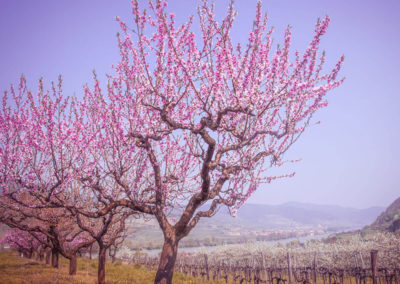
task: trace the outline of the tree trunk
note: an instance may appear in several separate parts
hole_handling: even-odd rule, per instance
[[[99,247],[98,267],[98,284],[105,284],[105,275],[106,257],[106,247],[103,247],[101,244]]]
[[[117,249],[115,247],[114,251],[111,256],[112,262],[112,264],[114,264],[116,259],[116,253]],[[112,252],[111,246],[110,248],[110,252]]]
[[[57,268],[59,268],[59,253],[56,249],[52,249],[51,253],[52,255],[51,259],[52,263],[52,267]]]
[[[46,255],[46,260],[45,261],[48,266],[50,263],[50,258],[51,250],[50,249],[46,249],[45,253]]]
[[[178,248],[178,242],[175,237],[169,237],[164,239],[164,243],[160,259],[159,264],[154,283],[159,284],[171,284],[174,270],[174,266],[176,261]]]
[[[45,250],[46,249],[42,248],[40,250],[40,261],[43,261],[44,260],[44,256]]]
[[[69,260],[69,275],[75,275],[77,271],[77,257],[75,253]]]
[[[92,252],[93,244],[90,245],[89,254],[89,259],[92,259]]]

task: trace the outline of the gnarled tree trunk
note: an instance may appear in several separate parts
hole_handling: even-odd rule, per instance
[[[98,284],[105,284],[105,275],[106,257],[106,247],[102,246],[104,245],[99,245],[99,249],[98,266]]]
[[[51,254],[52,267],[57,268],[59,268],[59,254],[58,250],[54,249],[52,249]]]
[[[69,275],[75,275],[77,271],[77,258],[76,254],[73,254],[71,258],[69,260]]]
[[[178,248],[178,241],[175,236],[169,236],[165,237],[162,251],[158,268],[155,279],[155,283],[160,284],[171,284],[174,270],[174,266],[176,261]]]
[[[45,258],[46,260],[45,261],[48,266],[50,263],[50,259],[51,251],[50,249],[46,249],[45,254],[46,257]]]
[[[41,247],[39,251],[39,257],[40,261],[43,261],[44,259],[45,248],[43,247]]]

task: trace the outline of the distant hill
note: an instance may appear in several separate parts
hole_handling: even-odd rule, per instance
[[[204,221],[208,222],[223,223],[228,222],[232,225],[236,224],[240,226],[251,227],[256,227],[264,229],[286,229],[296,227],[314,227],[318,226],[338,230],[342,229],[344,230],[361,228],[366,225],[374,221],[376,218],[384,209],[383,207],[372,207],[365,209],[360,209],[330,205],[322,205],[292,202],[279,205],[249,204],[243,205],[238,211],[237,218],[232,218],[226,210],[223,210],[213,218]]]
[[[399,197],[382,213],[377,217],[377,219],[369,226],[365,228],[367,229],[386,231],[394,232],[396,233],[400,233],[400,197]]]
[[[297,237],[306,235],[321,234],[325,234],[329,232],[335,232],[359,229],[373,222],[380,213],[384,211],[384,207],[373,207],[365,209],[359,209],[330,205],[321,205],[292,202],[279,205],[249,204],[245,204],[238,210],[237,217],[233,218],[229,213],[228,209],[223,206],[213,218],[202,218],[190,234],[180,244],[180,246],[193,246],[243,242],[258,240],[271,240]],[[161,246],[162,240],[162,234],[155,219],[140,225],[141,229],[135,234],[128,234],[132,246],[157,247]],[[134,222],[132,225],[132,233],[137,226]]]

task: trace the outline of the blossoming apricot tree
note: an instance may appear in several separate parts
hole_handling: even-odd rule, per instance
[[[0,119],[2,165],[0,169],[2,193],[17,190],[30,191],[47,206],[65,209],[82,220],[102,217],[124,207],[156,218],[164,235],[164,242],[155,283],[171,283],[179,241],[190,233],[202,217],[212,217],[220,206],[227,206],[234,215],[238,209],[262,183],[268,183],[279,177],[268,175],[268,168],[282,165],[284,154],[309,126],[314,113],[327,105],[325,95],[344,81],[337,76],[345,57],[341,57],[331,72],[323,73],[325,55],[318,52],[321,37],[325,34],[330,21],[328,17],[317,22],[314,36],[304,53],[295,52],[291,54],[291,30],[287,27],[282,46],[272,47],[272,30],[267,25],[267,16],[263,15],[260,0],[257,5],[256,16],[246,44],[234,44],[231,34],[236,13],[231,2],[225,16],[219,24],[216,19],[213,6],[204,0],[197,10],[201,34],[197,37],[192,30],[194,18],[177,27],[174,15],[166,12],[167,1],[161,0],[149,1],[149,10],[140,10],[137,0],[132,0],[134,23],[132,28],[119,19],[122,31],[118,38],[121,60],[115,67],[116,75],[110,76],[105,95],[95,75],[95,88],[85,87],[83,100],[70,103],[61,95],[61,84],[52,97],[40,90],[37,104],[29,92],[27,101],[15,94],[16,110],[8,109],[5,96]],[[58,197],[70,191],[72,186],[77,186],[86,200],[94,206],[84,206]],[[22,81],[21,87],[24,94],[25,87]],[[293,174],[279,176],[288,178]]]
[[[39,80],[39,87],[36,94],[28,89],[25,79],[21,77],[20,83],[16,88],[12,86],[9,92],[4,94],[0,111],[0,222],[27,232],[39,232],[46,236],[42,243],[52,250],[52,265],[58,268],[58,257],[59,253],[70,260],[70,274],[75,274],[77,268],[76,255],[79,250],[90,245],[96,241],[99,245],[99,283],[104,283],[106,249],[112,245],[115,239],[120,238],[125,227],[125,219],[132,215],[133,211],[123,207],[117,207],[98,218],[90,219],[76,212],[96,212],[109,202],[107,192],[102,192],[103,198],[84,188],[85,182],[100,190],[99,180],[104,180],[98,175],[103,161],[92,162],[98,157],[90,154],[95,152],[95,147],[85,148],[87,140],[99,141],[90,135],[96,136],[96,129],[90,132],[90,127],[95,128],[96,124],[91,122],[83,102],[78,102],[76,98],[69,98],[63,95],[61,76],[57,85],[48,90],[44,87],[43,80]]]
[[[0,240],[0,243],[7,243],[11,247],[17,250],[31,259],[33,252],[38,251],[41,245],[41,243],[39,240],[44,238],[44,235],[39,233],[31,233],[17,229],[9,229],[6,233],[2,240]]]
[[[281,47],[273,48],[271,38],[272,30],[267,27],[267,15],[262,15],[261,2],[257,5],[256,16],[245,46],[235,45],[230,35],[236,14],[231,3],[225,17],[220,24],[215,18],[213,7],[204,0],[198,9],[201,34],[197,37],[191,29],[194,21],[192,17],[187,22],[177,27],[173,14],[167,15],[166,9],[167,3],[161,0],[149,1],[149,10],[141,10],[137,1],[133,0],[134,27],[130,27],[118,18],[123,32],[118,38],[121,60],[115,67],[117,75],[108,77],[107,96],[103,95],[96,78],[93,90],[85,88],[86,98],[105,98],[93,101],[91,108],[95,111],[97,123],[106,127],[112,121],[112,140],[102,140],[95,149],[106,147],[112,157],[136,157],[137,166],[129,168],[115,162],[107,164],[107,170],[126,196],[117,198],[103,212],[122,205],[137,211],[155,216],[164,234],[164,242],[155,283],[171,283],[179,241],[191,231],[202,217],[211,217],[221,205],[227,205],[233,214],[248,199],[261,183],[268,183],[279,177],[267,175],[266,170],[272,166],[279,166],[283,163],[282,156],[307,128],[314,113],[327,105],[325,95],[331,90],[339,86],[343,80],[336,78],[344,58],[342,56],[331,72],[322,73],[325,56],[318,53],[321,36],[325,33],[330,21],[328,17],[317,22],[313,39],[303,55],[296,51],[290,61],[291,32],[289,27],[285,30],[284,42]],[[168,213],[172,211],[179,216],[173,220]]]

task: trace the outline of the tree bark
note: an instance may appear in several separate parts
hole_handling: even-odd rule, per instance
[[[77,257],[75,253],[69,260],[69,275],[75,275],[77,271]]]
[[[154,283],[159,284],[171,284],[174,270],[174,266],[176,261],[178,248],[178,242],[175,237],[168,237],[164,239],[164,243],[163,248],[161,254],[160,260]]]
[[[52,249],[51,254],[52,267],[57,268],[59,268],[59,253],[56,249]]]
[[[41,262],[42,261],[44,260],[44,256],[45,250],[44,248],[41,248],[39,252],[39,256]]]
[[[50,263],[50,259],[51,251],[50,249],[46,249],[45,252],[45,261],[48,266]]]
[[[99,249],[98,266],[98,284],[105,284],[105,275],[106,257],[106,247],[104,247],[100,245]]]
[[[50,249],[46,249],[45,252],[45,261],[48,266],[50,263],[50,259],[51,251]]]
[[[92,259],[92,252],[93,244],[90,245],[89,254],[89,259]]]

